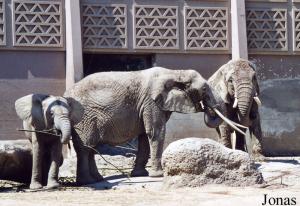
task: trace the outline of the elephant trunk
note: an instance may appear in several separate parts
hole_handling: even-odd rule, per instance
[[[247,81],[242,81],[241,83],[237,85],[236,96],[237,101],[237,105],[239,113],[240,122],[244,125],[247,125],[249,122],[249,110],[250,110],[253,99],[253,88],[252,83],[251,83]]]
[[[69,141],[71,137],[71,125],[70,121],[67,117],[63,117],[61,116],[59,117],[55,117],[54,119],[54,123],[56,128],[61,131],[61,143],[63,144],[67,144]]]

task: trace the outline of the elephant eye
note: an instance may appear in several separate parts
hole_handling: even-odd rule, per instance
[[[232,83],[233,81],[232,77],[231,76],[228,80],[229,83]]]
[[[191,87],[192,82],[191,84],[191,82],[187,82],[186,84],[185,82],[185,88],[187,88]]]

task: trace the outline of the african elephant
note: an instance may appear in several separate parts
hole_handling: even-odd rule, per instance
[[[238,60],[232,60],[225,64],[208,79],[208,83],[217,91],[225,103],[225,108],[224,113],[229,119],[249,128],[250,133],[254,141],[252,151],[247,151],[261,156],[262,150],[261,146],[262,134],[258,107],[262,104],[258,96],[260,92],[254,64],[244,59],[240,59]],[[228,147],[232,147],[230,137],[232,131],[224,121],[217,129],[221,142]],[[241,134],[237,134],[236,143],[236,148],[245,151],[246,144],[245,139]]]
[[[191,113],[202,111],[201,100],[204,106],[213,108],[213,111],[217,111],[216,106],[218,102],[206,82],[198,72],[191,70],[171,70],[159,67],[155,67],[143,71],[127,72],[107,72],[97,73],[87,76],[65,92],[64,96],[68,101],[73,111],[79,111],[81,118],[78,122],[72,129],[72,139],[77,156],[77,184],[87,184],[103,180],[97,169],[94,157],[94,152],[91,148],[103,143],[113,145],[124,143],[138,136],[138,151],[133,170],[131,176],[147,176],[148,172],[145,168],[150,154],[152,169],[149,176],[162,176],[161,159],[166,128],[166,124],[172,112]]]
[[[23,121],[23,125],[26,137],[28,137],[32,144],[32,174],[31,178],[30,189],[40,189],[47,181],[47,188],[54,188],[59,186],[58,179],[59,166],[61,165],[63,160],[62,153],[62,144],[65,144],[69,142],[71,135],[70,108],[65,98],[57,96],[52,96],[41,94],[31,94],[16,100],[15,107],[17,114]]]

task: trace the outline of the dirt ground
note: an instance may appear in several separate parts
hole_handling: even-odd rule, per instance
[[[59,190],[51,191],[29,192],[23,189],[18,192],[14,189],[2,189],[3,193],[0,193],[0,206],[13,206],[17,205],[28,206],[42,205],[45,206],[50,205],[63,206],[83,205],[87,206],[94,205],[131,205],[138,206],[159,205],[166,206],[199,205],[203,206],[214,205],[230,206],[235,205],[249,205],[253,206],[262,204],[264,200],[264,195],[276,198],[296,198],[296,205],[300,205],[300,158],[287,157],[289,158],[270,158],[263,162],[258,162],[257,165],[264,177],[266,182],[263,186],[242,188],[240,187],[229,187],[221,185],[208,185],[198,188],[166,189],[162,185],[163,178],[154,178],[146,177],[132,178],[128,179],[121,175],[109,175],[104,179],[107,181],[83,187],[73,187],[67,186],[61,187]],[[121,157],[114,157],[115,160],[123,161]]]

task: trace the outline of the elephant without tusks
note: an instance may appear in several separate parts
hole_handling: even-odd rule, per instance
[[[31,178],[30,189],[40,189],[47,182],[47,188],[54,188],[59,186],[58,179],[58,175],[59,167],[62,163],[63,159],[62,154],[62,144],[65,144],[69,142],[71,135],[70,108],[65,98],[56,96],[52,96],[41,94],[31,94],[16,100],[15,107],[17,114],[23,121],[23,125],[26,135],[32,143],[32,174]],[[61,138],[57,135],[60,134]]]
[[[257,155],[262,155],[262,147],[261,143],[262,139],[262,134],[258,107],[262,104],[258,96],[260,92],[254,64],[244,59],[240,59],[238,60],[232,60],[225,64],[208,79],[209,84],[217,91],[225,103],[226,106],[224,112],[225,116],[231,120],[239,123],[244,126],[248,127],[251,135],[253,139],[249,142],[254,142],[253,147],[247,152],[252,152]],[[224,121],[217,129],[221,142],[226,146],[231,148],[233,146],[230,139],[232,131]],[[236,148],[245,151],[246,144],[245,139],[242,134],[236,134],[236,136],[233,140],[233,144],[236,144]],[[210,125],[213,127],[216,125]]]
[[[138,137],[138,151],[133,170],[131,176],[147,176],[148,172],[145,168],[150,154],[152,166],[150,176],[162,176],[161,159],[166,128],[166,124],[172,112],[191,113],[203,111],[200,102],[205,106],[215,109],[217,102],[205,80],[198,72],[191,70],[171,70],[159,67],[155,67],[143,71],[127,72],[110,72],[96,73],[88,76],[78,82],[64,94],[73,110],[83,114],[77,115],[82,117],[74,126],[72,130],[72,139],[77,156],[77,184],[86,184],[100,181],[104,178],[98,173],[94,157],[94,151],[88,148],[103,144],[117,145],[128,141],[135,137]]]

